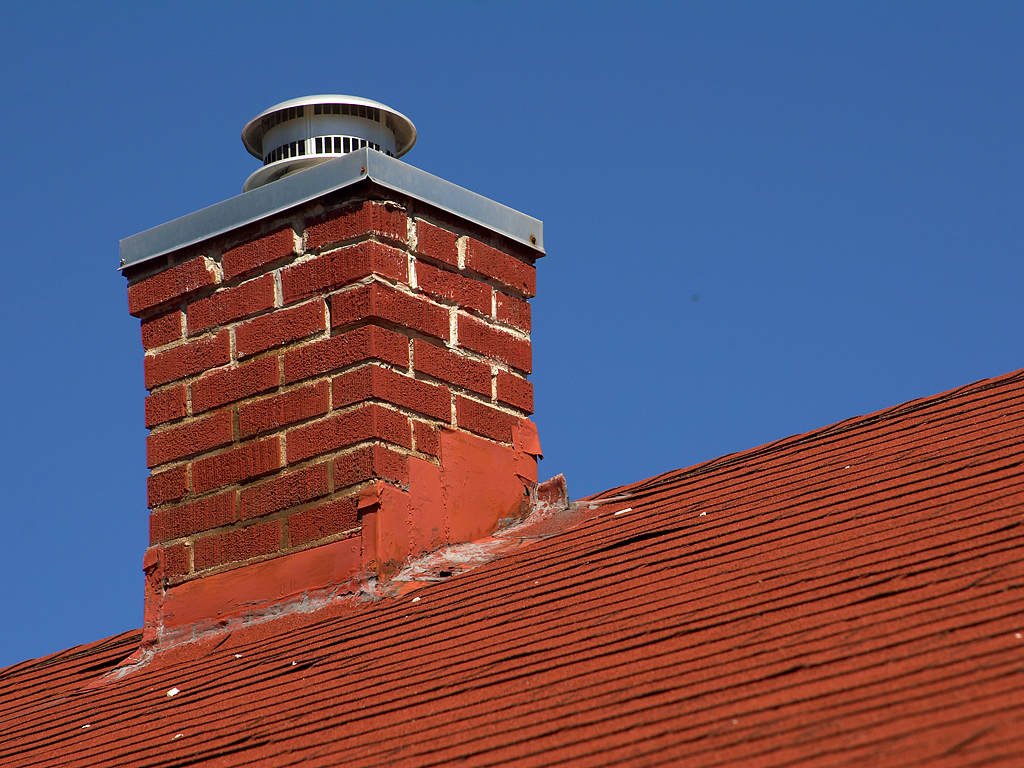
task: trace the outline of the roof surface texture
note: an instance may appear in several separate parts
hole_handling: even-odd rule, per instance
[[[138,633],[129,633],[0,671],[0,766],[236,766],[667,765],[708,766],[1018,765],[1024,750],[1024,528],[1024,372],[1017,372],[603,493],[547,527],[550,532],[449,580],[374,601],[353,596],[319,612],[286,618],[166,651],[119,676],[108,674],[137,647]]]

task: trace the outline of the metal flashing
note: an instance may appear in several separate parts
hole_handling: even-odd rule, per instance
[[[280,213],[365,180],[423,202],[493,231],[543,254],[543,225],[539,220],[384,154],[364,148],[320,164],[120,240],[120,263],[123,270]]]

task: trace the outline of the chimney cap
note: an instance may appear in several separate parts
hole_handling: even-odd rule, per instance
[[[409,151],[416,142],[417,134],[415,126],[409,118],[383,103],[357,96],[338,94],[317,94],[287,100],[267,108],[250,120],[243,129],[241,137],[246,150],[265,164],[247,179],[243,189],[247,191],[280,178],[287,174],[366,146],[399,158]]]
[[[261,160],[261,141],[265,133],[260,124],[261,119],[274,113],[281,112],[293,107],[303,107],[307,105],[326,104],[344,104],[377,108],[391,117],[390,125],[396,137],[396,156],[400,157],[408,152],[415,144],[417,137],[416,128],[410,119],[396,110],[380,102],[362,97],[342,94],[317,94],[286,100],[265,109],[246,124],[242,131],[242,140],[247,150],[254,156]]]

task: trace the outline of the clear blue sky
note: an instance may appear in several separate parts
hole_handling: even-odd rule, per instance
[[[416,121],[421,139],[406,161],[545,220],[548,255],[540,264],[535,314],[536,417],[546,454],[541,474],[565,473],[576,497],[1024,366],[1021,338],[1022,236],[1024,5],[1017,3],[277,3],[57,3],[20,3],[6,10],[0,62],[4,82],[2,231],[4,288],[0,317],[5,334],[0,392],[6,415],[0,458],[2,524],[0,666],[140,625],[142,605],[141,557],[146,544],[142,353],[137,324],[127,313],[124,282],[116,270],[118,239],[235,194],[254,164],[237,138],[244,121],[271,103],[311,92],[353,93],[387,102]]]

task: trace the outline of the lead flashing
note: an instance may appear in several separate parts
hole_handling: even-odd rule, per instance
[[[120,240],[120,261],[122,269],[134,266],[280,213],[365,180],[423,202],[493,231],[543,254],[543,227],[541,221],[384,154],[364,148],[318,165]]]

